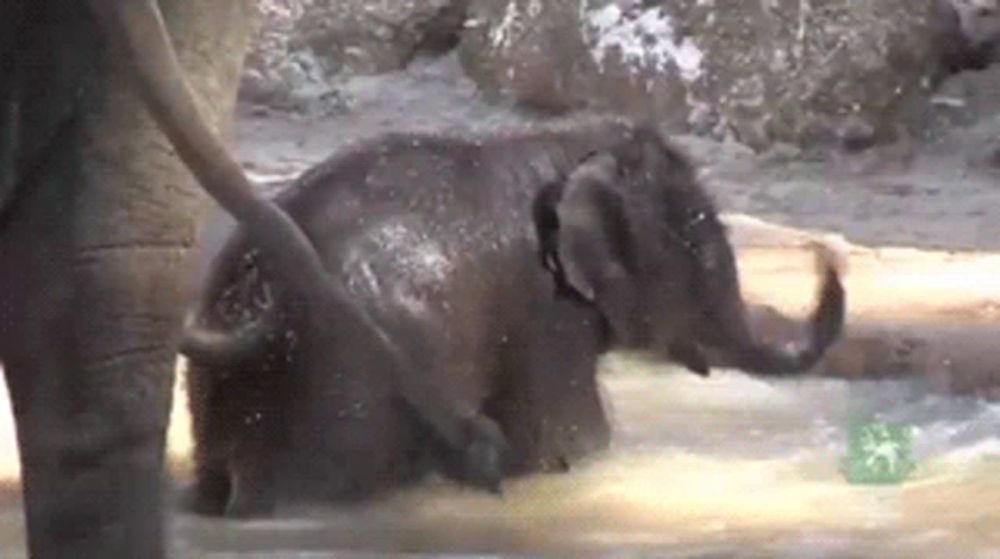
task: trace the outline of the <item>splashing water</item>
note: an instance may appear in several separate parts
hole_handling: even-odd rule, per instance
[[[178,522],[179,539],[192,549],[236,552],[294,550],[298,553],[336,549],[462,555],[556,554],[619,557],[621,552],[756,554],[772,557],[920,557],[983,556],[1000,551],[1000,512],[994,512],[1000,495],[1000,406],[978,400],[929,394],[918,381],[851,382],[823,379],[764,381],[733,371],[717,371],[707,380],[667,366],[652,365],[635,357],[616,354],[604,360],[602,378],[615,430],[612,449],[581,464],[568,474],[538,475],[509,481],[502,501],[434,478],[418,487],[362,507],[328,507],[294,511],[288,520],[236,524],[181,516]],[[900,486],[851,486],[837,467],[846,447],[848,422],[860,416],[915,426],[913,453],[918,469]]]
[[[761,380],[733,371],[715,371],[707,380],[668,366],[652,365],[634,356],[613,355],[603,361],[602,380],[614,429],[612,449],[583,462],[569,474],[535,475],[509,481],[502,501],[434,478],[415,488],[366,505],[295,510],[282,520],[234,522],[178,514],[174,519],[173,545],[183,557],[304,557],[332,550],[365,550],[380,556],[396,551],[459,555],[536,553],[616,557],[623,551],[686,553],[759,554],[772,557],[952,557],[987,557],[1000,551],[1000,437],[1000,406],[975,399],[931,394],[918,381]],[[851,418],[864,417],[915,426],[913,453],[918,469],[901,485],[871,487],[848,484],[838,470]],[[179,384],[169,439],[171,461],[181,474],[190,446],[183,387]],[[0,557],[24,552],[18,504],[9,501],[0,511]],[[0,472],[9,483],[17,480],[16,451],[9,413],[0,417],[0,444],[5,445]]]

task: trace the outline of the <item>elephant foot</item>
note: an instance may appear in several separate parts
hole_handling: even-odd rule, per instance
[[[502,495],[501,481],[502,477],[501,455],[497,448],[481,441],[477,441],[468,446],[464,454],[463,461],[463,477],[465,482],[496,495]]]
[[[702,349],[695,344],[687,342],[676,342],[670,346],[668,353],[669,358],[695,374],[706,377],[710,375],[710,366],[707,358]]]
[[[235,475],[232,481],[232,490],[225,508],[224,517],[242,519],[268,517],[274,515],[275,503],[273,492],[270,487],[258,482],[253,482]]]
[[[180,506],[184,509],[201,516],[223,516],[230,491],[230,486],[228,476],[212,472],[207,474],[202,473],[194,484],[182,492],[180,496]]]
[[[182,508],[200,516],[220,516],[224,515],[226,502],[225,498],[201,493],[197,488],[193,488],[182,498]]]
[[[504,461],[508,451],[508,446],[505,438],[500,430],[492,420],[482,416],[478,416],[470,422],[468,442],[465,447],[462,454],[462,467],[461,478],[464,483],[499,496],[503,494],[501,484],[504,472]]]
[[[568,473],[571,469],[571,464],[568,458],[564,456],[556,456],[546,462],[543,471],[561,473]]]
[[[275,504],[273,499],[265,497],[260,494],[234,493],[232,497],[226,505],[224,515],[229,518],[239,519],[260,518],[273,516],[275,508]]]

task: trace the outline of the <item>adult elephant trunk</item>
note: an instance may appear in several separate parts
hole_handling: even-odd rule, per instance
[[[817,305],[808,320],[806,336],[801,341],[781,347],[771,346],[761,342],[755,335],[748,323],[746,309],[742,298],[731,251],[727,251],[729,258],[724,267],[731,272],[710,274],[705,283],[709,293],[724,294],[721,298],[707,299],[719,301],[707,311],[708,319],[703,334],[703,343],[720,351],[727,365],[752,373],[771,376],[787,375],[810,369],[822,356],[826,348],[838,338],[843,326],[845,307],[845,292],[836,268],[835,257],[827,247],[816,246],[817,269],[822,279],[820,286]]]

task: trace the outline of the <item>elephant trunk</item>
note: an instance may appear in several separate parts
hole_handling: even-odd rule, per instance
[[[751,373],[770,376],[788,375],[809,369],[817,363],[827,348],[841,335],[845,314],[845,292],[835,265],[834,258],[828,249],[820,248],[817,252],[817,262],[822,278],[817,307],[809,318],[807,333],[802,341],[783,347],[772,347],[758,340],[747,322],[745,308],[736,285],[723,305],[715,323],[712,343],[722,351],[732,366]]]
[[[185,326],[179,349],[180,353],[192,361],[205,366],[234,366],[259,360],[266,354],[276,333],[275,322],[272,311],[266,313],[259,319],[231,330],[222,330],[199,324],[193,319],[189,319]]]

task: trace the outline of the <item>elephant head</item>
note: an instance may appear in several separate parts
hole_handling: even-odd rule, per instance
[[[811,317],[808,338],[792,349],[770,347],[759,342],[748,325],[734,255],[712,202],[696,180],[694,169],[684,156],[651,128],[637,128],[632,138],[611,149],[589,155],[559,183],[551,185],[536,202],[535,214],[543,260],[563,290],[593,305],[600,311],[608,326],[612,346],[652,351],[703,375],[709,371],[706,350],[722,355],[726,362],[747,371],[762,374],[786,374],[809,369],[840,334],[844,317],[845,295],[831,254],[823,249],[817,252],[822,281],[818,306]]]

